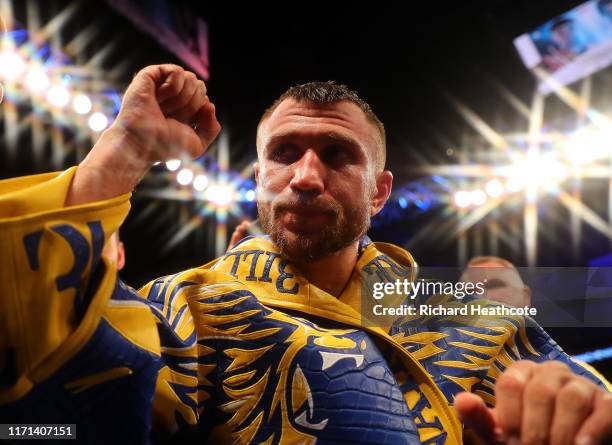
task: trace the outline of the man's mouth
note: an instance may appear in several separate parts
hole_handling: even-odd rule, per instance
[[[329,210],[316,207],[298,206],[297,206],[279,208],[279,216],[281,220],[288,229],[294,231],[309,231],[320,230],[322,226],[330,223],[334,219],[335,213]]]

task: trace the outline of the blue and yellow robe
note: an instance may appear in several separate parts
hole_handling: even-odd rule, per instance
[[[470,323],[466,320],[396,320],[385,327],[363,322],[362,304],[363,276],[385,277],[390,269],[398,276],[410,276],[417,270],[410,254],[394,245],[362,242],[358,261],[347,287],[337,299],[308,282],[280,254],[268,238],[247,238],[224,256],[201,267],[152,281],[137,292],[122,283],[101,252],[106,239],[118,228],[129,210],[129,195],[85,205],[65,207],[64,203],[74,170],[0,181],[0,418],[3,423],[77,423],[77,438],[92,443],[154,443],[177,437],[214,443],[307,444],[367,443],[376,444],[460,444],[466,436],[452,406],[455,394],[471,390],[493,407],[495,379],[515,360],[559,360],[601,385],[608,385],[595,371],[572,361],[540,327],[527,325],[521,317],[501,318],[490,324]],[[461,303],[487,305],[492,302],[472,300]]]

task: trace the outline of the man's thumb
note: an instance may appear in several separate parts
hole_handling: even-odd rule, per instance
[[[456,396],[454,402],[454,407],[461,422],[475,433],[482,439],[490,443],[498,439],[498,433],[496,430],[496,419],[493,410],[487,407],[483,400],[479,396],[464,391]]]

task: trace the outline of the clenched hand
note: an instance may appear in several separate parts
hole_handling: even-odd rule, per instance
[[[599,387],[592,381],[576,374],[566,365],[557,361],[550,361],[538,364],[530,361],[518,361],[510,366],[497,380],[495,387],[496,407],[490,410],[476,394],[462,393],[455,398],[455,408],[462,422],[488,443],[505,443],[509,445],[590,445],[609,444],[612,440],[612,395]]]
[[[134,78],[125,93],[120,111],[113,125],[105,131],[77,170],[67,200],[66,205],[75,205],[118,196],[132,190],[155,162],[184,157],[194,158],[200,156],[216,138],[221,128],[215,116],[215,107],[208,97],[205,84],[193,74],[175,65],[157,65],[144,68]]]

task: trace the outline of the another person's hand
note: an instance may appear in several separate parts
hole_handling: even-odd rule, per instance
[[[132,190],[155,162],[176,158],[194,158],[202,155],[219,133],[220,127],[215,115],[215,108],[208,98],[205,84],[193,74],[176,65],[157,65],[144,68],[134,78],[125,93],[120,111],[113,125],[103,133],[99,140],[77,170],[67,201],[68,205],[77,204],[114,197]]]
[[[227,251],[231,250],[239,241],[248,235],[248,229],[251,223],[245,220],[240,223],[235,229],[230,239],[227,249]]]
[[[612,439],[612,395],[600,388],[594,382],[572,372],[568,366],[558,361],[550,361],[539,364],[529,361],[518,361],[510,366],[497,380],[495,387],[496,405],[493,409],[488,408],[480,397],[471,393],[460,393],[455,399],[455,408],[462,422],[488,443],[505,443],[509,445],[542,445],[546,444],[559,445],[593,445],[610,443]]]

